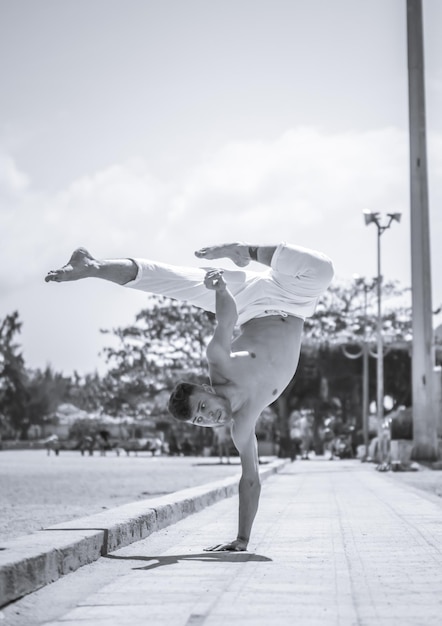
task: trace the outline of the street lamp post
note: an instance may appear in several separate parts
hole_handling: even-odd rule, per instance
[[[362,407],[363,429],[363,434],[365,449],[365,460],[369,459],[369,454],[368,450],[369,446],[368,411],[369,399],[369,349],[367,337],[367,297],[370,286],[364,279],[359,279],[358,283],[362,285],[364,292],[364,329],[362,349],[363,365],[363,390]]]
[[[369,458],[369,426],[368,422],[369,406],[369,360],[370,352],[367,334],[367,306],[368,292],[373,288],[373,284],[368,282],[363,278],[356,275],[354,278],[355,286],[359,289],[363,288],[364,296],[363,319],[363,336],[360,350],[356,353],[351,353],[344,345],[342,348],[344,355],[350,359],[359,359],[362,355],[362,416],[363,436],[365,451],[362,461],[367,461]],[[374,353],[372,356],[376,356]]]
[[[385,469],[386,459],[386,454],[383,430],[384,408],[384,374],[383,351],[382,316],[382,284],[381,261],[381,237],[384,232],[389,229],[393,221],[400,222],[401,217],[401,213],[387,213],[388,222],[382,224],[379,212],[374,212],[367,210],[363,211],[366,226],[372,223],[377,227],[377,399],[376,404],[377,410],[378,436],[380,451],[380,469]]]

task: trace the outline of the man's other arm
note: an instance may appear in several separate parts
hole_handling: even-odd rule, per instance
[[[222,270],[211,270],[206,275],[205,280],[205,284],[208,289],[212,289],[216,291],[216,317],[217,323],[214,334],[207,347],[207,356],[209,363],[218,366],[222,369],[223,365],[228,367],[230,359],[232,336],[238,317],[235,300],[222,276]]]

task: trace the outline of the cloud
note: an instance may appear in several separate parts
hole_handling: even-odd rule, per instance
[[[16,168],[9,158],[11,175],[6,181],[0,180],[0,195],[14,194],[11,202],[0,212],[0,230],[2,234],[2,257],[8,261],[0,267],[0,285],[3,289],[15,287],[37,277],[41,279],[49,269],[58,266],[74,248],[80,245],[94,245],[103,253],[107,247],[110,252],[130,247],[131,240],[150,230],[152,222],[158,219],[158,207],[162,204],[163,185],[152,177],[141,159],[133,159],[123,164],[116,165],[77,180],[60,193],[52,195],[37,191],[26,185],[26,176]],[[20,267],[20,272],[11,272],[10,267]]]
[[[74,181],[68,188],[53,199],[48,200],[46,214],[54,228],[62,234],[67,220],[72,227],[69,237],[74,245],[84,237],[97,242],[100,246],[105,243],[112,249],[130,243],[131,238],[139,236],[144,229],[148,232],[149,224],[154,221],[162,204],[165,190],[161,182],[151,175],[142,159],[133,159],[125,163],[115,165],[87,177]]]
[[[135,158],[75,180],[64,191],[51,195],[32,187],[25,173],[19,171],[11,157],[3,156],[0,161],[6,166],[0,179],[0,195],[14,200],[0,211],[0,226],[3,241],[1,255],[7,262],[0,265],[0,285],[4,288],[38,278],[58,264],[78,245],[90,246],[98,256],[149,256],[172,262],[191,262],[193,250],[210,243],[233,240],[265,241],[269,243],[284,239],[324,249],[349,271],[362,272],[360,267],[349,268],[354,258],[373,248],[373,242],[366,235],[361,247],[362,209],[404,212],[408,204],[408,141],[406,133],[393,127],[365,132],[325,133],[317,128],[301,128],[289,130],[273,141],[230,142],[189,168],[184,176],[167,183],[154,176],[142,158]],[[431,143],[434,163],[442,162],[442,140],[438,136]],[[20,266],[19,278],[8,270],[8,266]]]
[[[19,171],[13,159],[8,154],[0,154],[0,191],[3,199],[9,198],[11,199],[20,195],[29,187],[29,180],[25,173]]]
[[[209,157],[194,169],[180,191],[178,209],[169,216],[173,220],[193,214],[199,215],[208,209],[221,210],[228,216],[238,216],[238,211],[252,212],[260,208],[261,212],[268,211],[266,218],[273,216],[286,222],[289,214],[292,218],[295,211],[298,224],[318,224],[332,211],[338,215],[348,211],[349,205],[356,206],[361,205],[361,192],[363,188],[365,203],[377,205],[384,200],[386,194],[399,196],[396,202],[401,202],[402,190],[407,173],[405,134],[393,128],[367,133],[326,134],[312,128],[301,128],[288,131],[273,142],[232,143]]]
[[[271,242],[286,239],[324,249],[331,255],[344,259],[346,245],[349,259],[340,266],[348,265],[364,251],[358,240],[362,232],[362,209],[405,212],[408,202],[407,135],[399,129],[391,128],[368,132],[325,133],[316,128],[299,128],[289,130],[272,142],[238,142],[227,145],[197,165],[176,192],[174,209],[168,212],[165,230],[173,238],[187,224],[194,225],[206,239],[206,243],[236,239]],[[371,249],[372,241],[367,239],[367,251]],[[355,267],[354,271],[363,272],[362,268]]]

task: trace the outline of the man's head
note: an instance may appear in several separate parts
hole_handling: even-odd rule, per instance
[[[182,382],[177,384],[169,399],[168,407],[169,411],[176,419],[197,425],[207,427],[216,427],[229,422],[232,416],[232,414],[229,400],[217,394],[212,387],[205,385],[199,385],[191,383]]]

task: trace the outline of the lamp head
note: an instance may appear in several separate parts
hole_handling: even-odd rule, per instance
[[[363,212],[365,223],[365,225],[369,225],[370,223],[374,223],[378,224],[379,217],[379,213],[370,211],[371,210],[364,210]]]
[[[388,217],[393,221],[393,220],[398,222],[399,223],[401,219],[401,213],[387,213]]]

